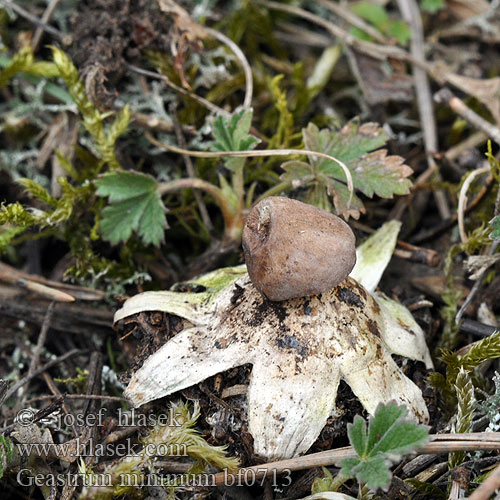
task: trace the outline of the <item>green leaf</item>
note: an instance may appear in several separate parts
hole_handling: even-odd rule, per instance
[[[395,194],[408,194],[412,182],[408,178],[412,171],[400,156],[388,156],[386,150],[380,149],[388,140],[388,135],[377,123],[367,123],[360,125],[357,120],[352,120],[339,131],[320,129],[311,122],[303,132],[304,145],[307,150],[322,152],[332,156],[343,162],[351,172],[354,188],[370,198],[375,194],[381,197],[390,198]],[[285,162],[282,166],[286,173],[281,177],[296,186],[301,186],[318,183],[328,190],[333,199],[337,213],[351,215],[357,218],[364,208],[360,198],[353,200],[351,208],[347,209],[348,192],[345,188],[345,175],[339,164],[331,160],[309,155],[309,172],[301,161]]]
[[[388,30],[388,34],[393,37],[402,45],[406,45],[411,37],[411,31],[407,23],[403,21],[392,21],[389,25]]]
[[[156,188],[156,181],[151,177],[146,175],[130,172],[122,172],[104,175],[97,180],[97,194],[100,196],[108,196],[110,202],[120,202],[139,195],[147,194]]]
[[[378,456],[371,457],[365,461],[361,461],[357,466],[352,469],[354,475],[359,481],[368,485],[373,490],[380,488],[387,490],[390,484],[392,475],[390,471],[388,462],[383,455],[376,455]]]
[[[384,31],[385,27],[389,21],[388,15],[384,7],[375,3],[365,1],[357,4],[352,7],[353,12],[362,18],[368,21],[375,26],[381,31]]]
[[[405,406],[398,406],[394,401],[386,405],[380,404],[377,408],[374,416],[370,419],[367,431],[365,422],[360,416],[356,416],[353,423],[348,426],[348,435],[351,444],[358,454],[358,458],[352,458],[341,461],[342,473],[349,477],[355,477],[360,481],[367,484],[371,489],[384,488],[389,486],[391,478],[390,465],[399,459],[402,454],[408,453],[423,445],[428,439],[428,430],[426,426],[420,425],[407,417],[407,410]]]
[[[316,477],[313,482],[311,488],[311,494],[321,493],[323,492],[332,491],[333,476],[330,471],[326,468],[322,466],[322,471],[324,476],[323,478],[319,477]]]
[[[286,172],[281,175],[281,179],[285,181],[291,182],[293,188],[297,188],[303,185],[305,183],[315,178],[314,170],[311,165],[305,162],[296,160],[292,160],[284,163],[280,166]]]
[[[383,439],[385,435],[398,419],[403,418],[408,414],[405,406],[398,406],[394,401],[386,405],[379,405],[372,420],[371,420],[369,425],[367,449],[370,453],[378,443]],[[386,448],[380,451],[385,451],[388,449]]]
[[[358,454],[361,457],[365,456],[367,445],[367,434],[366,423],[364,419],[360,416],[356,415],[352,424],[348,424],[347,430],[350,443]]]
[[[26,188],[26,189],[32,196],[45,203],[52,206],[57,206],[58,203],[56,199],[49,194],[47,190],[38,183],[37,182],[27,178],[21,178],[17,180]]]
[[[391,426],[370,453],[375,454],[381,452],[399,457],[401,455],[411,452],[425,443],[428,438],[428,429],[423,426],[418,426],[413,420],[396,422]]]
[[[2,477],[5,469],[9,462],[12,458],[13,454],[13,446],[11,441],[8,437],[0,436],[0,478]]]
[[[369,154],[365,154],[357,159],[356,166],[352,169],[354,186],[367,196],[371,197],[375,194],[383,198],[392,198],[394,194],[402,195],[408,193],[411,186],[411,182],[407,177],[413,173],[412,169],[404,164],[404,159],[399,156],[387,156],[387,151],[383,149]]]
[[[441,9],[445,7],[445,3],[444,0],[422,0],[421,3],[421,8],[426,11],[432,13],[436,12]]]
[[[155,180],[147,175],[130,172],[118,172],[104,175],[96,181],[98,195],[108,197],[111,204],[102,210],[100,227],[104,239],[114,244],[128,240],[134,230],[136,231],[144,243],[158,246],[164,239],[164,231],[167,227],[164,206],[156,189],[157,185]]]
[[[4,69],[0,71],[0,88],[1,88],[8,84],[11,79],[18,73],[27,69],[33,62],[34,57],[33,55],[33,51],[31,47],[24,47],[18,52],[14,55],[8,65]]]
[[[500,215],[499,215],[492,219],[491,224],[492,227],[491,238],[496,239],[500,239]]]
[[[340,463],[341,467],[341,475],[346,476],[344,477],[352,478],[356,476],[356,474],[354,470],[356,466],[358,466],[361,462],[362,461],[358,458],[345,458],[347,459],[343,459]]]
[[[424,444],[428,438],[428,431],[427,427],[421,425],[417,425],[413,419],[406,420],[407,411],[405,406],[399,406],[394,402],[387,405],[379,405],[369,426],[367,449],[371,456],[381,452],[389,455],[398,457],[403,454],[410,452]]]
[[[249,134],[253,111],[245,109],[239,112],[235,113],[229,118],[219,116],[214,120],[212,133],[216,140],[210,144],[210,149],[214,151],[242,151],[254,149],[261,140]],[[245,158],[227,158],[224,163],[228,169],[235,171],[243,166]]]

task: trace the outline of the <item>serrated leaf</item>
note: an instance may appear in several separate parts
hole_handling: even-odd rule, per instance
[[[406,178],[414,172],[409,166],[404,164],[404,159],[399,156],[387,156],[387,150],[383,149],[372,153],[366,154],[356,160],[356,165],[353,169],[353,181],[354,187],[358,189],[367,196],[372,197],[374,193],[383,198],[392,198],[394,194],[402,195],[408,193],[411,186],[411,181]]]
[[[350,478],[355,476],[354,468],[362,462],[359,458],[345,458],[347,459],[343,459],[340,463],[341,469],[341,475]]]
[[[364,419],[360,416],[356,415],[352,424],[348,424],[347,429],[349,440],[351,444],[360,457],[363,457],[365,454],[367,446],[367,434],[366,423]]]
[[[382,454],[377,456],[371,457],[365,461],[362,461],[352,469],[354,476],[361,482],[368,485],[373,490],[380,488],[385,490],[389,487],[392,475],[387,461]]]
[[[428,429],[423,426],[419,426],[413,421],[396,421],[379,441],[370,453],[375,454],[381,452],[391,456],[398,457],[403,454],[408,453],[423,445],[428,439]]]
[[[345,164],[352,175],[354,188],[370,198],[375,194],[381,197],[390,198],[395,194],[407,194],[412,186],[408,176],[414,171],[404,163],[404,158],[397,156],[388,156],[386,150],[378,149],[386,143],[389,137],[385,131],[376,123],[359,124],[358,120],[352,120],[339,131],[320,129],[311,122],[302,132],[306,150],[325,153],[336,158]],[[281,178],[299,186],[315,182],[324,186],[332,197],[337,212],[357,218],[364,208],[360,199],[356,198],[347,209],[347,203],[350,194],[345,187],[345,174],[338,163],[326,158],[309,155],[309,172],[302,162],[292,161],[281,165],[286,172]]]
[[[219,116],[214,120],[212,130],[213,135],[216,140],[210,144],[211,150],[223,152],[226,151],[242,151],[254,149],[260,140],[249,133],[253,111],[246,109],[239,112],[235,113],[229,118]],[[234,171],[242,167],[244,163],[245,158],[233,158],[225,159],[225,164],[227,168]]]
[[[354,119],[349,122],[339,131],[334,131],[327,129],[323,129],[319,130],[317,126],[312,123],[303,131],[303,135],[306,148],[315,151],[325,152],[347,164],[365,154],[383,146],[389,138],[388,133],[376,123],[370,122],[361,125],[358,120]],[[330,160],[322,158],[318,164],[338,165]]]
[[[380,441],[398,419],[403,418],[407,415],[406,407],[402,405],[398,406],[394,401],[386,405],[381,405],[376,409],[375,414],[369,422],[368,432],[367,451],[370,456],[378,441]]]
[[[394,402],[385,405],[381,403],[377,408],[374,416],[370,419],[367,431],[365,421],[359,416],[355,417],[353,424],[348,426],[348,435],[351,444],[358,454],[358,458],[352,458],[341,461],[341,473],[349,477],[355,477],[361,482],[367,484],[371,489],[384,488],[389,486],[391,478],[390,465],[399,458],[402,454],[410,452],[423,445],[428,439],[428,430],[426,426],[420,425],[407,418],[407,410],[405,406],[399,406]]]
[[[97,194],[101,196],[107,196],[112,204],[102,209],[100,227],[104,239],[114,244],[128,240],[135,230],[145,244],[152,244],[157,246],[163,241],[164,231],[167,226],[164,207],[156,188],[156,181],[152,178],[143,174],[128,172],[120,172],[104,175],[96,181],[98,187]]]
[[[337,213],[345,214],[354,218],[355,219],[359,219],[360,214],[366,212],[366,210],[361,199],[353,193],[349,209],[347,205],[350,197],[350,192],[346,185],[335,180],[329,180],[327,187],[327,192],[332,198]]]
[[[500,239],[500,215],[499,215],[492,219],[491,223],[492,227],[491,238],[496,239]]]
[[[167,224],[166,222],[165,211],[164,207],[159,198],[155,196],[155,199],[150,201],[145,208],[140,223],[138,231],[139,236],[140,236],[145,244],[152,244],[157,246],[164,240],[164,231]]]
[[[122,172],[118,173],[113,173],[105,175],[99,178],[96,183],[98,188],[97,193],[99,196],[108,197],[110,202],[118,202],[140,195],[151,192],[156,186],[156,182],[152,177],[140,174],[129,172]]]

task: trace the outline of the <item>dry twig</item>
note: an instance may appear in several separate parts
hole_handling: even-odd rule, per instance
[[[468,498],[471,500],[488,500],[496,491],[500,486],[500,466],[498,466]]]
[[[205,27],[205,30],[214,37],[229,47],[240,61],[245,75],[245,95],[243,103],[243,107],[248,108],[251,106],[253,94],[253,79],[250,65],[245,55],[238,45],[225,35],[218,31],[211,28]]]
[[[50,0],[49,4],[46,8],[40,20],[46,27],[47,24],[58,5],[61,0]],[[31,44],[35,52],[45,29],[41,26],[38,26],[34,34]]]
[[[426,154],[429,167],[436,169],[435,162],[433,156],[438,150],[437,132],[430,86],[429,79],[425,70],[418,66],[413,65],[413,71],[421,125],[423,129]],[[399,8],[405,21],[409,24],[412,35],[411,40],[411,53],[414,58],[425,62],[424,38],[422,20],[420,14],[420,10],[415,0],[398,0]],[[450,210],[444,192],[440,190],[434,192],[435,201],[442,219],[446,219],[450,217]]]
[[[288,471],[295,471],[324,466],[325,467],[335,465],[344,459],[358,456],[354,449],[350,446],[294,458],[240,469],[234,475],[241,478],[250,472],[257,478],[265,476],[271,472],[278,474]],[[494,450],[500,450],[500,433],[488,433],[446,434],[435,434],[430,436],[430,443],[417,450],[417,454],[430,454],[449,453],[459,451]],[[215,484],[223,484],[227,476],[223,473],[216,473],[215,478]]]
[[[500,144],[500,128],[484,119],[467,106],[462,100],[457,97],[447,88],[443,88],[433,96],[436,102],[446,105],[476,128],[484,133],[498,144]]]
[[[72,38],[70,34],[66,34],[47,24],[14,2],[10,0],[0,0],[0,5],[11,9],[19,15],[40,28],[60,40],[65,45],[70,45],[72,42]]]

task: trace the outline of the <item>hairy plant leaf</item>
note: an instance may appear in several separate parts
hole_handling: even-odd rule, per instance
[[[214,120],[212,133],[216,140],[209,145],[213,151],[242,151],[254,149],[261,140],[249,134],[253,111],[245,109],[239,112],[235,113],[229,118],[219,116]],[[228,169],[235,171],[243,166],[245,158],[227,158],[224,163]]]
[[[354,188],[370,198],[375,194],[381,197],[390,198],[395,194],[408,194],[412,182],[407,178],[412,172],[411,168],[404,164],[404,159],[398,156],[388,156],[386,150],[378,149],[386,143],[389,137],[385,131],[376,123],[359,124],[358,120],[353,120],[339,131],[320,129],[311,122],[303,131],[305,149],[326,153],[345,163],[352,175]],[[359,212],[365,211],[360,198],[353,200],[351,208],[347,208],[349,192],[339,186],[345,186],[345,175],[339,164],[326,158],[321,158],[310,155],[308,163],[293,161],[284,163],[282,167],[285,171],[281,179],[291,182],[293,186],[302,186],[317,182],[323,185],[332,197],[337,213],[359,217]]]
[[[352,424],[348,428],[348,434],[350,442],[353,447],[360,457],[366,456],[365,455],[367,444],[367,435],[366,422],[360,415],[356,415]]]
[[[368,433],[367,452],[369,453],[384,439],[386,434],[398,419],[405,417],[407,413],[405,406],[399,406],[395,403],[390,403],[387,405],[382,405],[378,408],[374,418],[370,421]],[[387,451],[387,447],[385,447],[382,451]]]
[[[380,488],[387,490],[390,483],[392,474],[389,468],[389,461],[382,455],[376,455],[364,461],[360,461],[352,470],[354,476],[361,482],[368,485],[373,490]]]
[[[104,197],[108,197],[111,204],[103,209],[100,227],[104,239],[114,244],[128,240],[135,230],[145,244],[152,244],[157,246],[163,241],[165,228],[167,228],[167,223],[165,215],[165,209],[156,188],[157,184],[153,178],[143,174],[128,172],[108,173],[97,180],[97,194]]]
[[[356,416],[352,424],[348,424],[348,434],[350,442],[359,457],[341,460],[342,474],[351,477],[355,477],[360,481],[367,484],[371,489],[388,488],[391,478],[389,466],[400,458],[402,454],[408,453],[425,444],[428,438],[428,430],[426,426],[420,425],[407,417],[407,410],[405,406],[398,406],[394,401],[386,405],[380,404],[368,424],[368,430],[365,422],[360,416]]]

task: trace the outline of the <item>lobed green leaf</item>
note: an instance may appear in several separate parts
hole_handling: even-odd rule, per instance
[[[249,133],[251,125],[253,110],[244,109],[242,111],[235,113],[229,118],[218,116],[214,121],[212,131],[215,141],[210,144],[211,151],[242,151],[254,149],[260,140]],[[245,159],[234,157],[225,159],[225,164],[227,168],[234,171],[239,169],[243,166]]]
[[[409,193],[411,182],[408,177],[414,171],[404,163],[404,159],[398,156],[388,156],[385,149],[377,149],[384,145],[388,139],[387,133],[376,123],[359,124],[358,120],[353,120],[339,131],[321,129],[311,122],[303,131],[304,144],[307,150],[325,153],[334,157],[344,163],[351,172],[354,188],[369,197],[376,195],[386,198]],[[283,180],[291,182],[293,187],[310,186],[316,183],[326,189],[333,200],[337,213],[359,217],[359,213],[365,210],[360,198],[353,199],[349,209],[347,204],[350,194],[345,187],[345,174],[338,163],[328,159],[310,155],[308,164],[296,161],[285,162],[281,167],[286,171],[282,176]]]
[[[164,231],[167,226],[164,206],[159,195],[156,182],[152,177],[142,174],[130,172],[118,172],[106,174],[96,181],[98,195],[108,197],[111,204],[103,209],[101,213],[100,229],[104,239],[114,244],[126,241],[131,237],[133,230],[137,233],[144,243],[159,246],[164,238]]]
[[[342,468],[341,473],[348,477],[356,477],[360,482],[365,483],[370,489],[388,488],[391,479],[390,464],[399,459],[402,454],[408,453],[423,445],[428,439],[428,430],[426,426],[420,425],[414,421],[407,418],[407,410],[404,405],[398,406],[394,401],[386,405],[380,404],[377,408],[374,415],[370,420],[367,429],[366,422],[360,416],[356,416],[352,424],[348,425],[348,434],[350,442],[359,457],[342,460],[340,464]]]

